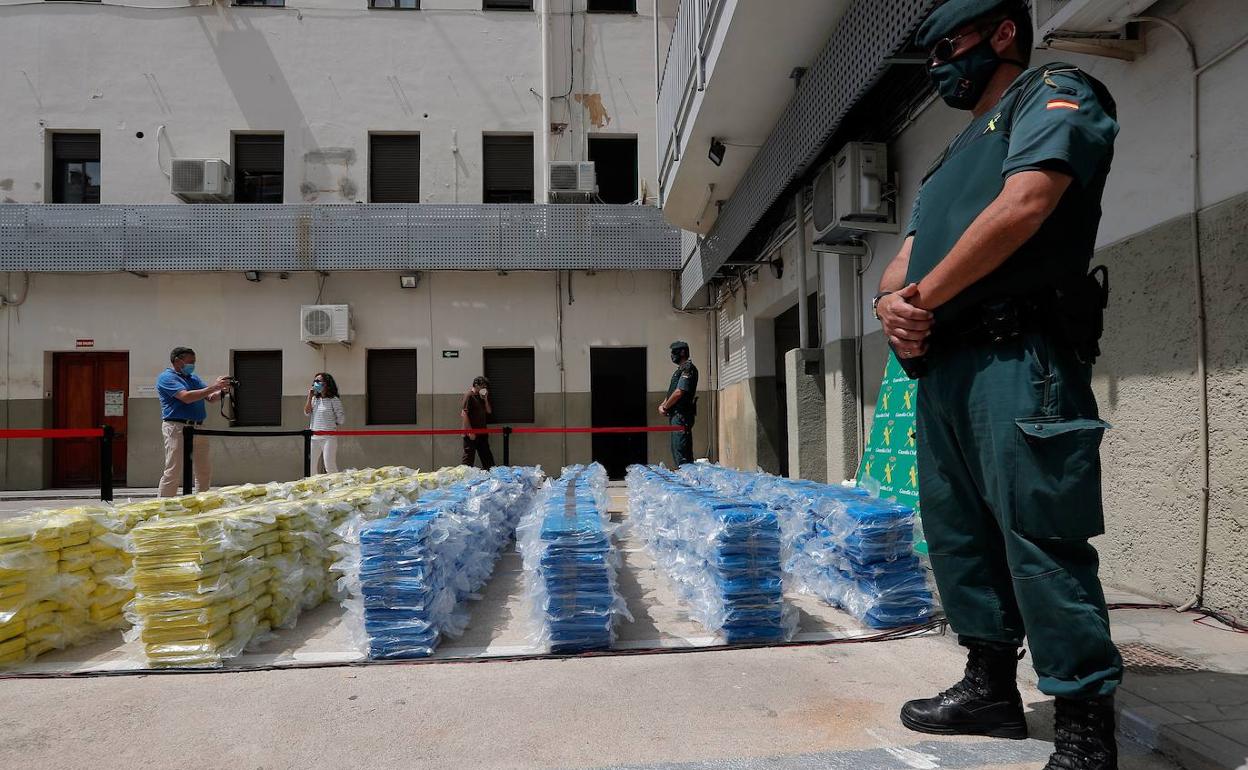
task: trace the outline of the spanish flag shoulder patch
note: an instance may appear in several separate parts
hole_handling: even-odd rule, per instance
[[[1046,109],[1050,110],[1057,109],[1079,110],[1079,103],[1069,99],[1052,99],[1047,102]]]

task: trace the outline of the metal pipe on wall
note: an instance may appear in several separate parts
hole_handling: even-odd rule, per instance
[[[798,310],[799,348],[804,349],[810,348],[810,339],[808,317],[807,262],[807,254],[805,216],[805,201],[804,188],[799,188],[795,197],[795,236],[797,241],[798,257]]]
[[[549,68],[549,6],[550,0],[541,0],[540,25],[541,91],[542,106],[541,113],[541,124],[537,135],[541,141],[541,172],[542,180],[539,201],[543,203],[549,203],[549,171],[550,155],[549,140],[551,123],[550,119]]]

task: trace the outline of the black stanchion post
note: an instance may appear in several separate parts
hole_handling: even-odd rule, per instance
[[[312,476],[312,460],[311,456],[312,450],[312,441],[313,433],[310,429],[302,431],[303,439],[303,477],[306,478]]]
[[[503,429],[503,466],[511,466],[510,457],[510,440],[512,432],[512,428],[506,425]]]
[[[190,495],[193,491],[193,450],[195,431],[195,426],[186,423],[183,428],[182,466],[183,472],[183,495]]]
[[[114,429],[108,425],[103,425],[100,443],[100,484],[101,488],[100,499],[106,502],[111,502],[113,498],[113,449]]]

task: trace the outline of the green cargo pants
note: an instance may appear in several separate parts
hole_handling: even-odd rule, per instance
[[[685,464],[693,463],[692,437],[693,419],[683,414],[672,413],[669,419],[669,424],[675,426],[682,426],[684,430],[670,433],[670,446],[673,459],[673,468],[678,468]]]
[[[951,627],[963,638],[1020,644],[1026,637],[1042,691],[1048,695],[1081,698],[1110,694],[1122,679],[1122,661],[1111,639],[1105,599],[1098,575],[1099,556],[1087,539],[1103,532],[1099,447],[1106,424],[1099,419],[1090,385],[1091,367],[1079,363],[1067,348],[1036,332],[1003,344],[983,344],[936,348],[930,356],[930,373],[919,381],[917,420],[920,501],[934,574]]]

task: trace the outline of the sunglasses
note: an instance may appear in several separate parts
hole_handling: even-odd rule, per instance
[[[1005,17],[986,22],[958,35],[944,38],[937,41],[930,50],[928,60],[929,65],[951,61],[956,55],[959,41],[969,36],[976,34],[986,35],[994,31],[997,25],[1006,20]]]

